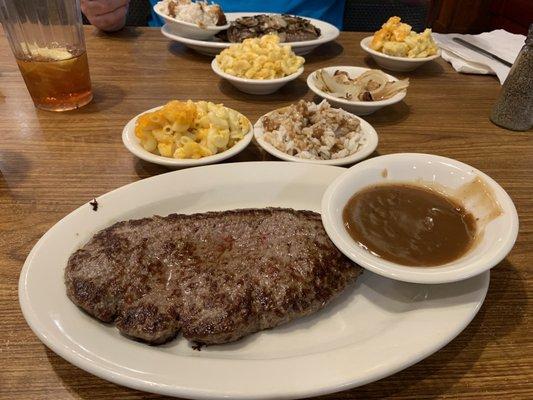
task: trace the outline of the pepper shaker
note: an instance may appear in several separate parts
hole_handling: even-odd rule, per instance
[[[492,122],[502,127],[510,130],[521,131],[530,130],[533,126],[533,25],[531,23],[526,41],[511,69],[509,74],[503,85],[501,92],[493,108],[490,118]]]

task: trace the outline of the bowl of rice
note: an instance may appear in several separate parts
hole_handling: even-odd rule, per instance
[[[301,100],[299,102],[270,112],[259,118],[254,127],[254,138],[261,147],[270,154],[282,160],[328,165],[348,165],[365,159],[377,148],[378,136],[375,130],[369,123],[353,114],[341,109],[334,108],[325,100],[318,104]]]
[[[218,4],[210,4],[206,1],[178,0],[164,0],[157,3],[153,8],[155,13],[164,20],[174,34],[186,38],[198,40],[208,40],[221,31],[227,29],[230,25],[227,21],[224,13]]]

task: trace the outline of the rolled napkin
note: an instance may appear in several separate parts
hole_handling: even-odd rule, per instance
[[[510,68],[500,62],[476,52],[453,41],[453,37],[459,37],[513,64],[515,60],[524,44],[525,39],[525,35],[513,34],[503,30],[496,30],[477,35],[445,34],[433,33],[434,40],[437,42],[442,52],[442,58],[447,61],[459,72],[477,74],[488,74],[497,75],[502,85],[509,73]]]

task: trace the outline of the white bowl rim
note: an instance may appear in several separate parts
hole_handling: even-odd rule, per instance
[[[352,101],[345,99],[336,97],[319,89],[313,81],[316,76],[316,72],[320,70],[339,69],[359,69],[367,71],[372,70],[371,68],[352,66],[329,66],[327,67],[319,68],[308,75],[307,82],[308,87],[316,94],[330,101],[351,106],[365,107],[368,108],[381,107],[397,103],[403,100],[407,93],[407,89],[401,92],[388,99],[383,100],[366,102],[362,101]],[[398,81],[399,79],[383,71],[389,79],[393,81]]]
[[[222,30],[228,29],[230,25],[228,21],[225,25],[211,25],[203,27],[198,26],[197,24],[184,21],[177,19],[163,13],[159,8],[164,2],[160,1],[153,6],[154,12],[159,16],[165,20],[170,21],[173,23],[179,24],[193,28],[196,28],[201,31],[213,32],[216,33]]]
[[[362,267],[380,275],[393,279],[407,282],[429,284],[436,284],[460,281],[480,274],[492,268],[502,261],[512,249],[517,238],[519,227],[518,215],[514,203],[506,191],[495,181],[485,173],[469,165],[453,159],[436,155],[420,153],[396,153],[376,157],[366,160],[353,166],[332,182],[324,194],[322,200],[322,219],[324,227],[328,235],[335,244],[344,254]],[[360,172],[368,168],[376,167],[380,169],[387,168],[387,160],[396,161],[404,159],[411,162],[415,159],[438,162],[449,167],[455,167],[465,171],[470,171],[483,179],[501,198],[500,205],[504,213],[509,214],[510,224],[506,238],[496,244],[499,248],[492,258],[478,261],[460,269],[455,269],[454,263],[459,262],[463,257],[445,265],[424,268],[405,266],[379,258],[363,250],[352,240],[349,246],[345,243],[338,231],[341,229],[345,233],[344,227],[339,227],[333,220],[332,202],[336,194],[347,179],[353,179],[354,171]],[[360,251],[359,257],[354,256],[350,249],[355,249]]]
[[[170,167],[182,167],[197,166],[215,163],[231,157],[243,151],[249,144],[253,137],[253,126],[247,117],[246,118],[250,124],[250,129],[247,134],[230,148],[217,154],[196,159],[177,159],[154,154],[147,151],[141,146],[134,132],[136,120],[142,115],[146,113],[156,111],[164,106],[158,106],[142,112],[134,117],[124,126],[122,134],[122,141],[125,146],[131,153],[139,158],[149,162]],[[235,110],[242,115],[239,111]]]
[[[281,44],[287,44],[293,47],[319,46],[319,45],[333,41],[340,35],[340,30],[335,26],[325,21],[303,16],[299,16],[312,22],[313,23],[319,22],[322,24],[327,25],[331,32],[329,36],[324,35],[322,34],[316,39],[305,41],[287,42]],[[167,32],[167,30],[172,28],[166,24],[161,27],[162,34],[172,40],[176,40],[175,37],[178,37],[182,43],[201,46],[204,45],[208,45],[214,48],[225,48],[235,43],[230,42],[214,41],[188,38],[177,34],[173,32]],[[237,18],[244,16],[251,16],[260,14],[281,15],[280,13],[266,12],[227,12],[226,16],[232,17],[238,14]],[[228,24],[231,25],[231,21],[229,20]],[[296,16],[298,15],[290,14]],[[172,18],[167,16],[166,16],[168,18]]]
[[[382,53],[374,50],[369,47],[368,44],[374,35],[363,38],[360,42],[360,46],[364,49],[363,50],[370,54],[380,57],[392,60],[403,61],[409,63],[422,63],[428,61],[433,60],[441,56],[441,50],[439,47],[437,50],[437,54],[430,56],[422,58],[415,58],[392,56]]]
[[[273,110],[265,114],[258,118],[253,127],[254,137],[258,144],[266,151],[270,154],[280,159],[287,161],[325,165],[338,166],[350,164],[363,160],[373,153],[378,146],[379,138],[375,128],[364,119],[354,114],[342,109],[339,109],[344,113],[348,114],[358,119],[361,125],[361,129],[366,137],[367,141],[364,148],[346,157],[337,159],[323,160],[305,159],[290,155],[278,149],[266,142],[263,138],[264,131],[262,127],[262,118],[276,110]]]
[[[263,85],[268,85],[278,83],[288,82],[293,80],[299,77],[304,71],[304,67],[302,66],[295,72],[287,76],[281,78],[269,79],[255,79],[243,78],[232,75],[225,72],[218,66],[218,63],[215,56],[211,62],[211,66],[214,72],[221,77],[228,80],[241,83]]]

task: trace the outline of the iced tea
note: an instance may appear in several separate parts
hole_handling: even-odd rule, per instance
[[[38,48],[31,51],[31,58],[17,59],[17,62],[30,94],[36,106],[42,109],[53,111],[64,111],[78,108],[92,101],[91,83],[86,52],[74,49],[60,48]]]

